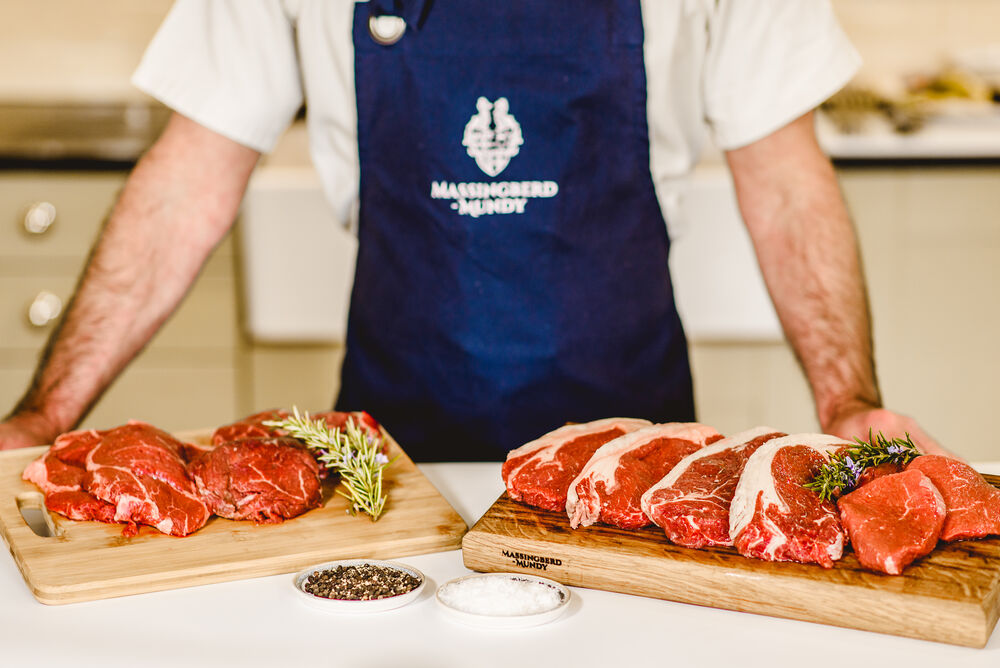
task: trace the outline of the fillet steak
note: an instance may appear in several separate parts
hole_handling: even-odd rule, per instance
[[[235,520],[251,520],[257,523],[277,523],[301,514],[319,505],[321,498],[320,469],[312,454],[294,438],[258,438],[240,440],[220,445],[191,464],[189,471],[200,495],[212,512],[219,516]]]
[[[568,488],[566,510],[573,528],[592,525],[597,521],[627,529],[642,528],[651,522],[639,504],[643,493],[672,469],[684,457],[723,437],[714,428],[696,423],[666,423],[645,427],[618,437],[600,446]]]
[[[733,544],[729,531],[730,506],[739,480],[748,459],[762,445],[771,439],[787,435],[770,427],[762,426],[722,439],[685,457],[667,475],[644,494],[641,501],[642,509],[652,522],[664,529],[666,537],[675,544],[695,548],[710,546],[729,546]]]
[[[177,536],[187,535],[204,526],[209,517],[209,512],[188,475],[181,455],[185,445],[165,432],[146,423],[132,421],[102,433],[100,442],[86,456],[87,474],[83,481],[83,488],[98,498],[115,506],[114,520],[150,525],[162,532]]]
[[[927,476],[915,468],[903,472],[881,476],[840,498],[838,504],[841,519],[860,563],[871,570],[897,575],[914,560],[931,552],[937,544],[946,516],[945,502],[938,490]]]
[[[854,489],[857,489],[881,477],[902,472],[905,468],[905,465],[895,462],[889,462],[864,469],[858,477]]]
[[[831,568],[835,560],[841,558],[846,538],[835,503],[821,500],[817,494],[802,486],[813,479],[832,453],[853,444],[835,437],[821,434],[795,434],[770,440],[759,448],[748,460],[736,488],[730,510],[730,535],[738,552],[745,556],[774,561],[793,561],[819,564],[825,568]]]
[[[509,452],[501,472],[510,499],[554,511],[565,511],[569,485],[574,480],[597,449],[608,441],[651,424],[648,420],[628,418],[607,418],[587,423],[566,425],[550,432]]]
[[[936,455],[923,455],[912,460],[906,469],[920,471],[926,475],[940,492],[948,509],[940,539],[950,541],[984,537],[990,535],[1000,535],[1000,491],[989,484],[975,469],[958,460]]]
[[[85,466],[86,456],[100,443],[103,432],[92,430],[82,430],[61,434],[46,452],[27,466],[23,472],[22,478],[37,485],[45,495],[45,504],[48,509],[77,521],[91,520],[114,523],[115,506],[99,499],[83,489],[82,485],[87,473]],[[133,526],[125,532],[133,533]]]

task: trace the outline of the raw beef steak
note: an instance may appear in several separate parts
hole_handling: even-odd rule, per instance
[[[82,485],[87,473],[85,467],[86,456],[100,442],[102,433],[94,430],[85,430],[65,433],[57,438],[53,446],[40,457],[27,466],[22,475],[23,479],[34,483],[45,493],[45,504],[48,509],[78,521],[93,520],[114,523],[115,507],[83,490]]]
[[[212,442],[215,446],[245,438],[264,438],[282,436],[287,435],[280,430],[263,425],[264,421],[280,420],[291,416],[291,412],[281,409],[275,409],[261,412],[244,418],[234,423],[217,428],[212,437]]]
[[[608,418],[587,423],[565,425],[509,452],[501,471],[510,499],[553,511],[565,511],[568,487],[580,472],[596,450],[605,443],[624,434],[650,425],[650,421],[630,418]]]
[[[251,520],[257,523],[274,523],[299,515],[320,504],[321,494],[320,469],[312,454],[293,438],[260,438],[256,439],[244,439],[221,445],[198,459],[190,466],[189,471],[201,496],[212,512],[222,517],[237,520]]]
[[[928,477],[941,493],[947,508],[947,513],[940,536],[942,540],[950,541],[984,537],[990,535],[1000,535],[1000,491],[989,484],[975,469],[958,460],[936,455],[922,455],[910,462],[906,470],[919,470]]]
[[[21,475],[23,479],[34,483],[47,494],[57,492],[79,491],[86,473],[85,464],[87,454],[100,443],[102,433],[94,430],[68,432],[60,435],[46,452],[27,466]]]
[[[733,545],[729,531],[730,507],[736,487],[748,459],[764,442],[786,435],[770,427],[758,427],[720,440],[687,456],[662,479],[644,494],[641,502],[643,510],[652,521],[663,529],[668,539],[679,545],[695,548]]]
[[[150,525],[165,533],[177,536],[188,535],[205,524],[210,514],[188,475],[181,454],[185,445],[165,432],[145,423],[132,421],[127,424],[102,433],[101,441],[86,457],[87,475],[83,482],[84,489],[98,498],[116,506],[114,520]]]
[[[812,480],[833,452],[853,444],[835,437],[821,434],[795,434],[768,441],[749,458],[736,488],[730,510],[730,535],[738,552],[745,556],[774,561],[793,561],[818,564],[829,569],[842,555],[845,539],[844,532],[835,503],[821,500],[817,494],[803,486]]]
[[[864,469],[858,477],[855,490],[881,477],[902,472],[905,468],[905,465],[893,462],[886,463]]]
[[[664,477],[682,458],[723,437],[714,428],[696,423],[667,423],[645,427],[611,440],[598,448],[568,489],[566,508],[572,528],[591,525],[598,521],[627,529],[638,529],[651,523],[640,505],[640,500],[645,490]]]
[[[897,575],[914,560],[931,552],[936,545],[946,516],[946,507],[943,498],[929,478],[918,470],[913,470],[881,476],[840,498],[838,504],[841,519],[860,563],[867,568],[884,573]]]
[[[281,420],[292,416],[291,412],[281,409],[274,409],[249,416],[237,422],[220,427],[215,431],[212,437],[213,446],[245,438],[264,438],[288,436],[283,430],[263,425],[265,421]],[[352,413],[333,411],[328,411],[310,414],[311,419],[324,420],[330,428],[343,428],[349,420],[353,419],[356,423],[362,426],[373,437],[379,436],[379,424],[367,412],[358,412]]]

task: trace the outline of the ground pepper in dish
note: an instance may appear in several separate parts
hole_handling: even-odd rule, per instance
[[[319,597],[340,600],[375,600],[401,595],[413,590],[420,585],[420,580],[407,572],[398,569],[369,564],[360,564],[349,566],[338,566],[334,569],[316,571],[309,575],[303,586],[306,592]]]

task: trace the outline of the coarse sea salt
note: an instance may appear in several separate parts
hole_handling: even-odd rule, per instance
[[[500,616],[528,615],[542,613],[557,608],[562,602],[562,596],[559,590],[542,582],[505,576],[485,576],[466,578],[449,584],[441,589],[438,595],[442,602],[451,607],[472,614]]]

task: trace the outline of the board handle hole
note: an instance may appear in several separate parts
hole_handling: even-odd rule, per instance
[[[46,538],[60,536],[61,532],[55,524],[44,503],[44,496],[39,492],[22,493],[16,497],[17,507],[26,525],[38,536]]]

